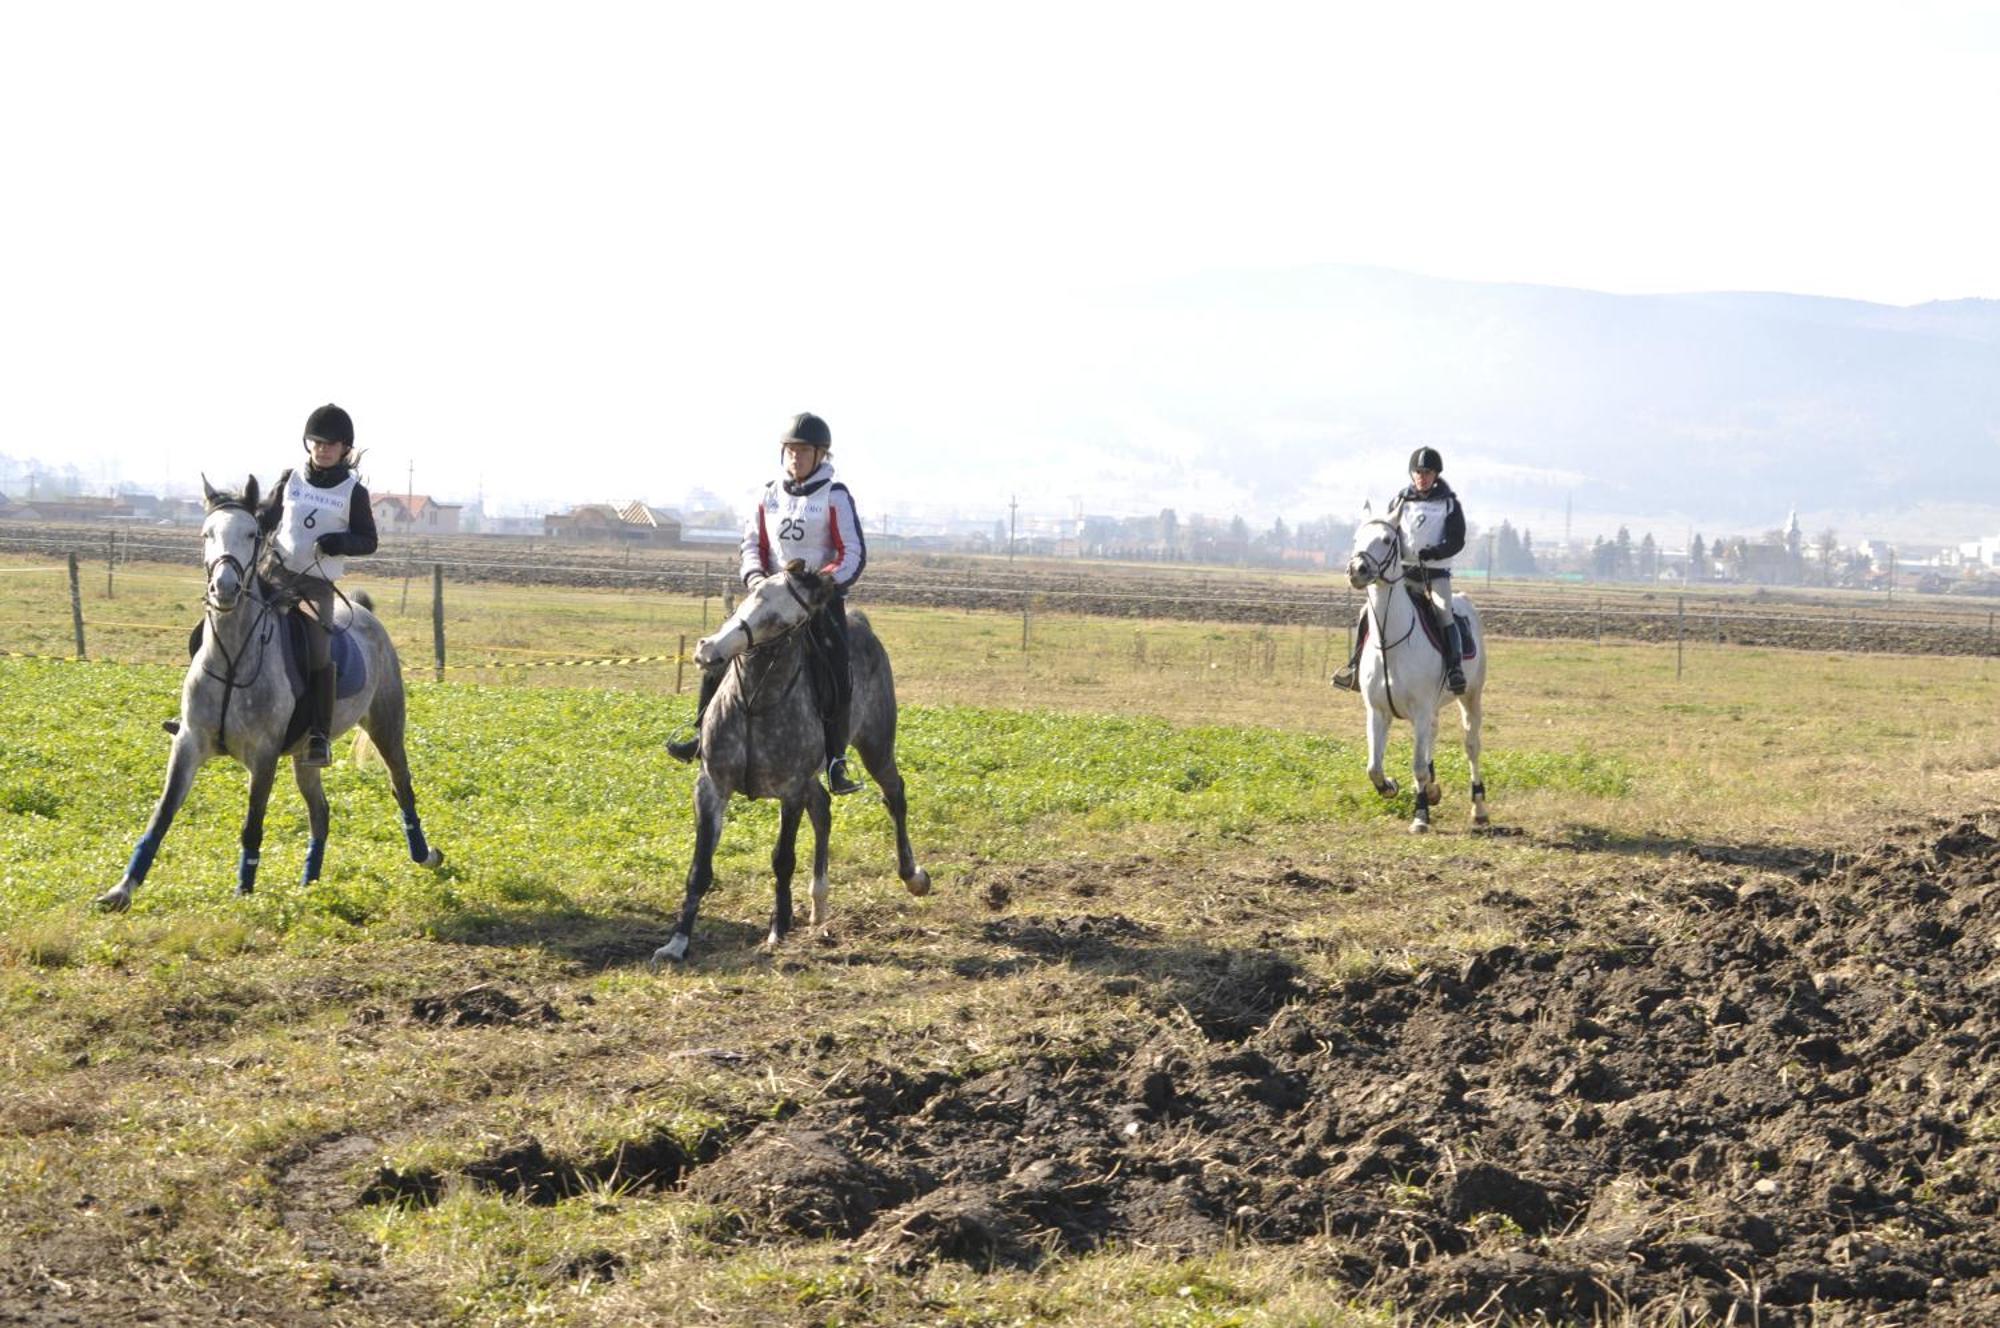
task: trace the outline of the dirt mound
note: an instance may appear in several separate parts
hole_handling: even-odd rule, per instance
[[[407,1022],[451,1027],[504,1025],[528,1022],[547,1023],[560,1022],[560,1017],[554,1007],[545,1001],[520,998],[498,987],[483,984],[452,994],[419,996],[409,1002]]]
[[[597,1157],[573,1158],[550,1154],[538,1139],[527,1137],[464,1165],[456,1173],[469,1183],[538,1205],[547,1205],[597,1189],[656,1190],[676,1185],[695,1165],[721,1155],[725,1133],[711,1130],[690,1142],[667,1130],[622,1142]],[[355,1200],[362,1205],[399,1204],[424,1207],[436,1204],[443,1197],[449,1176],[431,1168],[399,1169],[383,1166]]]
[[[689,1189],[775,1235],[853,1238],[866,1258],[898,1268],[946,1258],[989,1269],[1119,1241],[1197,1254],[1236,1240],[1330,1245],[1341,1275],[1417,1314],[1538,1316],[1566,1322],[1655,1304],[1780,1327],[1846,1311],[1875,1323],[1990,1322],[2000,1317],[2000,1204],[1990,1180],[2000,1163],[2000,923],[2000,841],[1971,821],[1849,860],[1780,872],[1688,852],[1616,896],[1536,903],[1496,890],[1488,902],[1517,912],[1525,942],[1413,973],[1386,971],[1309,992],[1288,959],[1272,952],[1182,953],[1126,918],[1003,918],[985,932],[1043,960],[1148,974],[1143,998],[1182,1003],[1195,1027],[1163,1019],[1153,1040],[1082,1059],[1035,1058],[959,1082],[881,1072],[862,1090],[765,1126],[690,1177]]]

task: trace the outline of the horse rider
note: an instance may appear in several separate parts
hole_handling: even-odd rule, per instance
[[[302,437],[307,457],[303,473],[286,468],[258,513],[259,529],[274,536],[261,571],[271,586],[311,607],[315,625],[306,628],[305,697],[308,708],[308,740],[300,763],[311,767],[330,764],[329,736],[334,706],[336,678],[330,655],[336,593],[333,583],[344,573],[344,558],[374,554],[378,543],[370,496],[355,472],[354,427],[347,411],[329,403],[311,412]]]
[[[1451,605],[1451,562],[1465,544],[1465,518],[1456,494],[1442,477],[1443,461],[1437,448],[1417,447],[1409,459],[1411,483],[1392,500],[1385,518],[1401,530],[1405,578],[1424,588],[1444,641],[1446,685],[1453,694],[1462,694],[1467,686],[1462,667],[1460,632]],[[1354,651],[1348,663],[1334,675],[1334,686],[1358,691],[1359,662],[1364,643],[1363,633],[1357,633]]]
[[[780,441],[781,475],[768,483],[744,529],[739,573],[748,588],[797,559],[831,581],[834,592],[812,625],[827,662],[834,694],[825,725],[828,788],[833,795],[859,792],[863,786],[851,778],[845,760],[852,691],[844,599],[866,565],[866,547],[854,504],[847,487],[833,478],[830,426],[815,413],[798,414]],[[721,666],[704,672],[691,738],[669,741],[667,751],[684,763],[698,757],[701,720],[721,680]]]

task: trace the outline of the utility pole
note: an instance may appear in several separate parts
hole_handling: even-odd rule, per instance
[[[1010,494],[1009,513],[1009,547],[1008,554],[1010,562],[1014,559],[1016,537],[1016,523],[1018,504],[1016,496]]]

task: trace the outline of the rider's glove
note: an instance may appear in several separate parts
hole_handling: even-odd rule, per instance
[[[338,532],[331,532],[318,536],[315,540],[315,549],[322,554],[329,554],[333,552],[333,545],[337,542],[339,537]]]

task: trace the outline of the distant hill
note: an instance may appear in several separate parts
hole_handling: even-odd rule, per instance
[[[1206,453],[1183,464],[1226,474],[1268,509],[1296,507],[1302,486],[1336,496],[1381,492],[1396,480],[1396,459],[1420,442],[1439,445],[1481,512],[1558,512],[1573,498],[1581,530],[1607,515],[1748,531],[1774,527],[1794,503],[1807,525],[1927,533],[1940,543],[2000,528],[2000,301],[1962,299],[1902,308],[1845,300],[1757,292],[1635,297],[1538,286],[1466,283],[1369,268],[1320,267],[1282,272],[1208,274],[1105,301],[1106,334],[1123,339],[1121,390],[1143,395],[1206,442]]]

